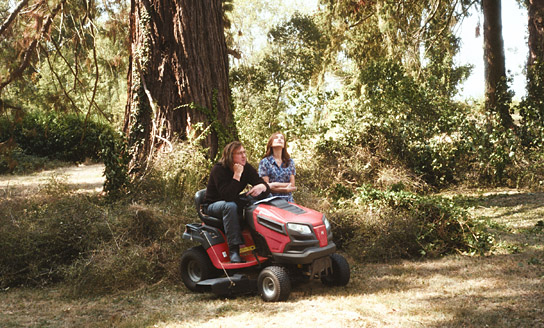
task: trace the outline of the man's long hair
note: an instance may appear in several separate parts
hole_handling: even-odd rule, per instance
[[[232,170],[234,164],[233,159],[234,152],[239,148],[242,147],[242,143],[239,141],[233,141],[225,146],[222,153],[222,156],[219,162],[226,168],[228,168]]]
[[[284,147],[282,150],[282,166],[283,166],[287,167],[289,164],[290,156],[287,150],[287,140],[284,134],[278,131],[279,132],[274,132],[269,139],[267,144],[266,153],[264,157],[265,158],[270,156],[273,155],[273,151],[272,146],[273,141],[277,135],[283,135],[284,137]]]

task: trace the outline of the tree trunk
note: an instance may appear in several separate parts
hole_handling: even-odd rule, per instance
[[[528,41],[529,55],[527,65],[527,97],[535,108],[533,110],[536,117],[532,118],[544,123],[544,110],[543,106],[544,100],[544,17],[544,0],[527,0],[526,4],[528,8],[528,33],[529,31]]]
[[[529,33],[528,42],[529,52],[528,67],[530,67],[538,62],[542,62],[544,58],[544,0],[530,0],[526,1],[528,9],[528,29]]]
[[[178,136],[185,139],[195,123],[202,123],[209,131],[203,145],[210,148],[208,154],[213,159],[219,147],[236,136],[230,104],[230,94],[228,82],[228,59],[223,27],[222,4],[221,0],[131,0],[131,55],[128,76],[128,99],[125,114],[124,130],[128,137],[130,150],[133,156],[131,164],[131,174],[140,174],[157,149],[167,140],[172,140]]]
[[[502,33],[501,4],[500,0],[482,0],[482,6],[484,18],[484,53],[485,75],[486,90],[485,97],[485,106],[488,111],[494,111],[498,112],[501,122],[504,127],[509,128],[513,126],[513,122],[509,110],[509,106],[511,101],[511,97],[508,91],[506,75],[504,48]]]

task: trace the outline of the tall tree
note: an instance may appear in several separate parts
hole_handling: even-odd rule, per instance
[[[125,114],[124,130],[129,137],[129,144],[133,158],[131,164],[132,173],[142,172],[158,147],[178,136],[183,138],[196,123],[202,123],[209,131],[204,143],[209,149],[208,155],[213,158],[220,147],[236,135],[233,122],[228,81],[228,60],[223,25],[222,0],[131,0],[131,50],[128,79],[129,94]]]
[[[536,124],[539,129],[544,128],[544,1],[540,0],[526,0],[525,3],[528,9],[528,33],[529,31],[528,41],[529,55],[527,65],[527,98],[523,104],[521,113],[524,118],[526,124]]]
[[[526,0],[526,4],[528,8],[528,29],[529,33],[528,44],[529,50],[528,67],[532,67],[538,63],[542,63],[544,59],[544,1],[540,0]]]
[[[504,127],[509,128],[513,126],[513,121],[509,111],[511,97],[508,91],[505,63],[504,46],[502,35],[501,0],[482,0],[482,9],[484,17],[484,62],[486,87],[485,98],[485,106],[488,111],[496,111],[499,115],[501,123]]]

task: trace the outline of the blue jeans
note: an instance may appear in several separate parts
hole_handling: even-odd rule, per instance
[[[208,205],[206,212],[208,215],[219,218],[222,218],[226,236],[229,247],[243,244],[240,224],[238,216],[238,205],[234,202],[218,201]]]

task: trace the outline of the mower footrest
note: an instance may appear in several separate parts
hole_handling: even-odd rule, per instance
[[[249,293],[257,291],[257,281],[249,279],[246,275],[240,274],[234,274],[233,276],[218,278],[204,280],[197,283],[197,285],[203,287],[204,290],[209,291],[219,296],[223,296],[236,294]]]

